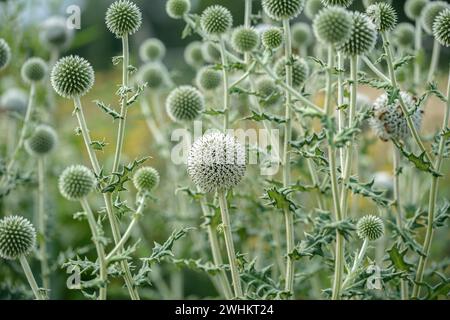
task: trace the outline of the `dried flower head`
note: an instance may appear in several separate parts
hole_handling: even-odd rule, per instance
[[[35,229],[29,220],[20,216],[7,216],[0,220],[0,257],[9,260],[14,260],[27,255],[34,249],[36,240],[36,233]]]

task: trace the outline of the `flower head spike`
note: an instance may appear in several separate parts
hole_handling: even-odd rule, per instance
[[[353,0],[322,0],[322,4],[325,6],[338,6],[347,8],[348,7],[353,3]]]
[[[7,67],[10,61],[11,57],[11,52],[10,48],[8,44],[4,39],[0,38],[0,70],[2,70]]]
[[[316,36],[318,40],[322,43],[326,45],[334,45],[345,42],[349,39],[351,35],[352,21],[352,16],[346,9],[339,7],[328,7],[321,10],[315,17],[313,23],[313,29]]]
[[[305,81],[309,74],[309,67],[305,60],[295,55],[293,57],[293,61],[288,63],[293,63],[292,64],[292,81],[294,86],[301,86]],[[287,61],[285,57],[279,59],[275,65],[275,71],[278,76],[282,78],[286,77],[286,67]]]
[[[309,25],[305,23],[301,22],[297,22],[299,23],[294,24],[291,29],[292,38],[292,42],[295,47],[299,48],[304,47],[308,47],[312,42],[313,41],[311,29]]]
[[[132,2],[128,0],[118,0],[111,4],[107,10],[105,19],[107,28],[118,38],[133,34],[140,28],[142,21],[142,15],[140,9]]]
[[[415,37],[415,29],[414,27],[411,23],[403,22],[397,25],[393,32],[393,38],[398,46],[402,48],[408,48],[413,46]]]
[[[190,0],[168,0],[166,4],[166,11],[169,16],[170,17],[174,19],[181,19],[186,14],[190,11],[191,5]]]
[[[256,32],[254,28],[249,28],[241,26],[235,29],[232,34],[231,42],[234,50],[240,53],[250,52],[256,49],[259,45],[259,36],[257,32]]]
[[[220,5],[214,5],[205,9],[202,14],[200,21],[202,28],[207,34],[212,35],[220,35],[226,33],[232,26],[233,22],[233,18],[231,12],[226,8]]]
[[[433,35],[433,25],[435,21],[435,20],[440,13],[449,8],[449,4],[447,2],[443,1],[432,1],[434,2],[429,2],[423,9],[421,15],[421,19],[422,25],[424,29],[429,35]]]
[[[54,149],[57,142],[57,135],[54,129],[47,125],[38,125],[35,129],[31,137],[27,139],[25,146],[27,151],[32,155],[39,156],[43,156],[49,153]]]
[[[7,111],[20,113],[25,113],[27,109],[28,100],[28,96],[23,90],[16,88],[10,88],[3,94],[0,100],[0,109],[2,108]]]
[[[373,49],[375,45],[377,37],[376,27],[366,15],[359,12],[353,12],[352,18],[353,18],[351,35],[349,39],[344,43],[339,45],[337,49],[342,52],[350,56],[363,55],[367,53]]]
[[[138,191],[145,192],[149,192],[151,191],[159,184],[160,178],[158,171],[156,169],[146,166],[148,167],[142,167],[137,170],[133,177],[133,183],[135,187]]]
[[[29,220],[19,216],[7,216],[0,220],[0,257],[4,259],[14,260],[27,255],[34,249],[36,240],[36,233],[35,229]]]
[[[435,20],[433,27],[433,32],[434,36],[439,43],[443,46],[447,47],[450,46],[450,9],[446,9],[438,15],[438,16]]]
[[[268,49],[274,50],[280,48],[283,42],[283,32],[280,28],[274,27],[270,27],[262,33],[261,37],[263,46]]]
[[[36,57],[32,57],[27,60],[23,65],[21,69],[21,75],[24,81],[28,83],[39,82],[43,80],[47,76],[48,70],[47,63],[40,58]]]
[[[186,86],[181,86],[173,90],[169,95],[166,101],[166,109],[168,114],[173,121],[190,121],[194,120],[199,117],[201,112],[204,110],[204,98],[202,94],[194,87],[185,85]]]
[[[420,17],[422,11],[429,1],[430,0],[408,0],[405,2],[404,9],[405,13],[408,18],[412,20],[415,20]]]
[[[306,2],[304,11],[306,16],[311,20],[314,20],[316,14],[324,7],[321,0],[307,0]]]
[[[141,45],[139,49],[139,55],[142,61],[147,62],[152,62],[161,61],[164,57],[166,53],[166,48],[162,41],[156,38],[152,38],[145,40]]]
[[[51,82],[54,89],[60,96],[67,98],[72,98],[85,95],[92,87],[95,79],[94,70],[88,61],[78,56],[71,55],[60,59],[53,68],[51,75]]]
[[[68,28],[66,18],[61,16],[53,16],[44,21],[41,27],[41,31],[40,36],[41,40],[44,44],[57,49],[63,49],[67,47],[70,43],[73,38],[74,33],[73,30]]]
[[[213,90],[219,87],[222,81],[222,75],[219,71],[214,69],[213,66],[206,66],[204,67],[198,71],[196,78],[196,82],[197,84],[202,90],[207,91]]]
[[[184,58],[187,64],[193,68],[197,68],[203,66],[205,63],[204,55],[202,47],[202,43],[199,41],[193,41],[187,45],[184,51]]]
[[[95,187],[96,183],[96,179],[94,175],[91,170],[84,166],[80,165],[74,165],[65,169],[59,178],[59,189],[61,194],[67,199],[73,201],[77,201],[82,199],[88,196],[92,192]]]
[[[234,137],[215,131],[206,134],[194,142],[189,153],[187,163],[187,170],[189,175],[195,184],[204,192],[212,192],[218,190],[227,190],[236,186],[242,179],[245,174],[246,168],[246,162],[245,149]]]
[[[377,3],[368,7],[366,11],[367,15],[371,18],[374,23],[379,31],[383,32],[388,31],[392,31],[395,27],[397,23],[397,14],[393,7],[389,4],[385,3]]]
[[[357,224],[357,232],[358,236],[362,239],[367,239],[371,241],[374,241],[378,239],[383,236],[384,232],[384,226],[383,221],[379,217],[372,215],[366,215],[359,220]]]
[[[296,17],[301,13],[303,9],[305,4],[305,0],[262,0],[262,6],[266,14],[271,18],[277,21],[280,21],[286,19],[292,19]]]

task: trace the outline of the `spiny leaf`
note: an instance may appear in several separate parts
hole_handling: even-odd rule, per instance
[[[120,114],[113,109],[112,109],[110,105],[106,105],[104,102],[97,100],[92,101],[102,110],[107,114],[111,116],[114,120],[123,118]]]
[[[270,121],[279,124],[285,123],[286,121],[285,119],[277,116],[264,113],[258,113],[254,111],[252,111],[252,115],[248,117],[241,119],[242,120],[250,120],[259,122],[262,121]]]
[[[450,202],[446,201],[437,211],[433,223],[433,228],[437,228],[446,226],[446,222],[449,218],[450,220]]]
[[[407,249],[406,248],[402,251],[398,245],[394,244],[391,248],[387,250],[387,252],[389,256],[389,260],[391,264],[395,269],[396,270],[409,273],[412,269],[413,265],[405,261],[405,257],[407,253]]]
[[[406,150],[404,148],[400,143],[394,140],[393,141],[394,143],[399,150],[417,169],[421,171],[428,172],[435,176],[439,177],[442,176],[442,175],[434,170],[433,165],[430,161],[428,161],[427,157],[425,152],[423,152],[418,156],[417,156],[413,153]]]
[[[91,145],[94,150],[103,151],[104,149],[108,144],[108,142],[107,144],[104,140],[102,141],[93,141],[92,140]]]
[[[137,88],[134,95],[130,97],[127,101],[126,105],[129,106],[136,102],[139,97],[145,89],[147,87],[147,83],[143,83],[145,84],[140,84]]]
[[[215,266],[213,263],[209,262],[204,263],[201,259],[175,259],[173,258],[169,261],[179,267],[186,267],[192,270],[206,273],[213,276],[217,274],[222,270],[228,270],[228,269],[227,265]]]
[[[370,198],[372,200],[377,204],[386,208],[390,203],[388,199],[384,197],[386,191],[381,191],[373,189],[374,179],[370,182],[364,183],[359,182],[355,177],[351,177],[348,182],[347,186],[354,194],[358,194],[364,197]]]
[[[415,56],[409,55],[407,55],[394,62],[394,70],[396,70],[407,64],[408,64],[415,59]]]
[[[103,193],[107,193],[118,192],[126,190],[124,187],[125,182],[130,181],[130,176],[134,171],[136,169],[143,163],[151,157],[145,157],[143,158],[134,160],[133,162],[123,167],[120,172],[113,172],[111,182],[104,187],[101,191]]]
[[[118,65],[118,64],[122,63],[123,59],[123,58],[122,54],[121,56],[115,56],[112,58],[112,62],[114,66]]]
[[[281,210],[288,209],[293,212],[299,208],[293,201],[289,199],[289,195],[292,191],[285,189],[281,188],[279,189],[275,187],[273,187],[266,190],[263,199],[268,201],[266,204],[274,207]]]

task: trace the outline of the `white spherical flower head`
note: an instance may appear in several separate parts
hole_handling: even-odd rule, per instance
[[[62,16],[53,16],[44,21],[41,27],[41,31],[40,36],[41,40],[44,44],[57,49],[63,49],[69,46],[74,34],[73,29],[68,29],[66,18]]]
[[[195,184],[204,192],[213,192],[217,190],[227,190],[236,186],[242,179],[245,174],[246,168],[246,159],[245,148],[232,136],[218,132],[212,132],[206,134],[194,142],[189,153],[187,161],[187,170],[189,175]]]

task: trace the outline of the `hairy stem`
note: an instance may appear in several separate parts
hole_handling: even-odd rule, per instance
[[[46,300],[44,296],[41,293],[32,272],[27,260],[25,256],[21,255],[19,259],[20,262],[26,277],[28,281],[36,300]]]
[[[38,168],[38,194],[37,198],[38,202],[37,207],[37,221],[39,237],[38,236],[39,248],[39,252],[41,268],[41,276],[43,287],[48,290],[50,287],[50,273],[48,261],[47,249],[46,226],[47,221],[47,217],[45,209],[45,165],[43,157],[39,157],[37,162]]]
[[[225,50],[225,42],[222,36],[221,36],[219,42],[220,40],[220,49],[222,66],[223,80],[223,113],[224,111],[223,129],[224,131],[228,129],[229,123],[229,94],[228,90],[229,90],[228,67],[228,63],[227,56]]]
[[[345,279],[342,285],[342,290],[346,289],[346,288],[352,284],[357,274],[357,271],[361,265],[365,256],[369,242],[370,241],[366,238],[363,242],[362,246],[358,254],[355,258],[353,265]]]

